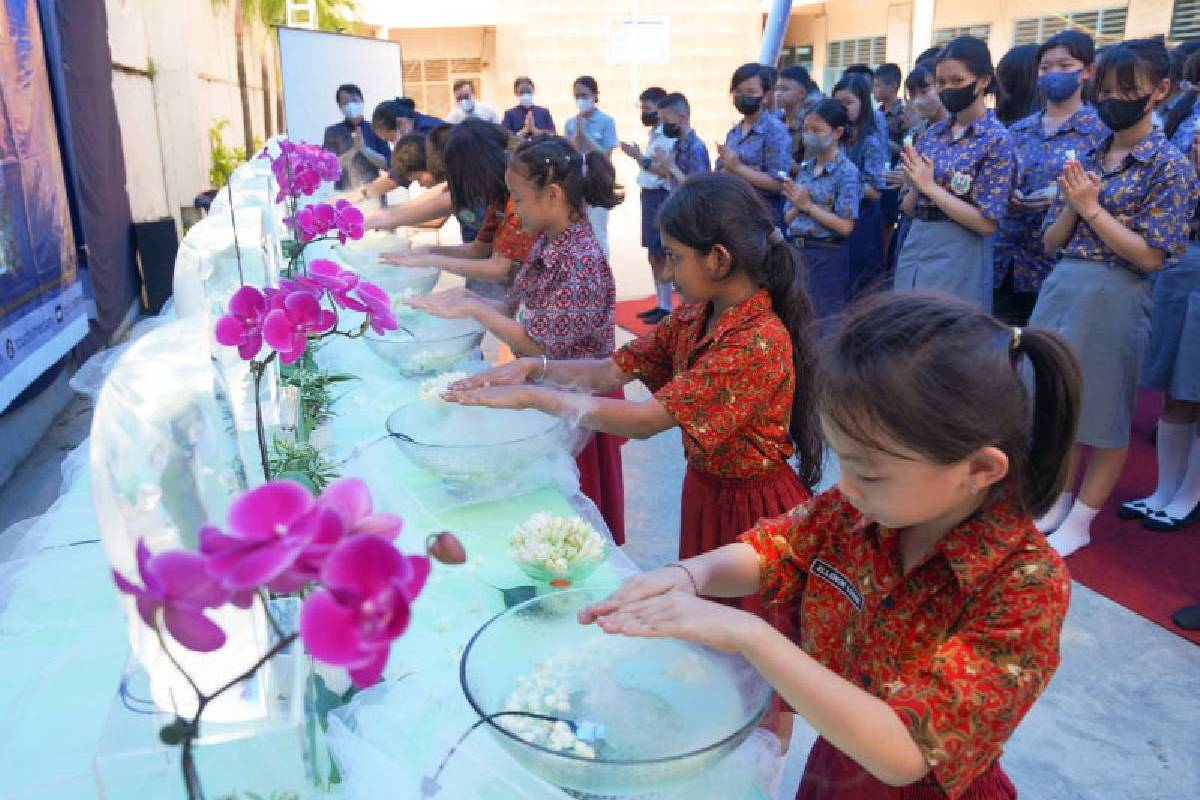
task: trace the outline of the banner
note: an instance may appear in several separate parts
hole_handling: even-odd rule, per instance
[[[4,410],[21,391],[62,357],[87,334],[88,324],[83,283],[76,261],[74,241],[45,62],[41,29],[35,0],[4,0],[3,19],[0,25],[0,411]]]

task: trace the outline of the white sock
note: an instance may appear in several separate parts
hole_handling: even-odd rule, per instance
[[[1047,537],[1047,541],[1061,556],[1066,557],[1090,543],[1090,525],[1100,511],[1091,507],[1080,501],[1076,501],[1065,519],[1055,532]]]
[[[1035,522],[1037,529],[1044,533],[1049,533],[1057,529],[1067,517],[1074,501],[1074,494],[1070,492],[1063,492],[1049,511]]]
[[[656,285],[657,307],[670,311],[672,308],[672,293],[673,285],[670,283],[660,283]]]
[[[1186,462],[1187,466],[1175,495],[1167,506],[1163,509],[1164,513],[1173,518],[1181,519],[1189,515],[1200,501],[1200,442],[1194,436]]]
[[[1195,452],[1192,442],[1195,438],[1194,424],[1188,423],[1172,423],[1160,421],[1158,425],[1156,451],[1158,475],[1156,488],[1153,494],[1139,501],[1154,511],[1161,511],[1170,503],[1179,489],[1187,465],[1189,448]]]

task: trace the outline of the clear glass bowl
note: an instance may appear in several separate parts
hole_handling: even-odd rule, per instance
[[[608,558],[609,552],[606,544],[603,556],[597,560],[571,563],[566,573],[561,573],[549,570],[538,564],[523,561],[513,558],[514,562],[523,573],[536,582],[545,584],[557,589],[566,589],[584,581]]]
[[[389,293],[395,301],[406,295],[428,295],[438,283],[441,270],[436,267],[415,267],[397,266],[380,263],[376,260],[353,268],[361,278],[376,284]]]
[[[363,337],[371,351],[405,375],[427,375],[445,371],[476,351],[486,330],[473,319],[442,319],[423,314],[404,314],[397,316],[398,323],[406,329],[390,331],[383,336],[367,335]]]
[[[437,400],[427,401],[417,400],[394,411],[387,419],[386,426],[391,439],[404,455],[419,466],[438,476],[449,489],[465,494],[478,494],[482,488],[511,480],[529,466],[550,459],[556,452],[564,452],[567,444],[567,427],[560,419],[534,410],[514,410],[461,406]]]
[[[483,626],[470,641],[459,664],[463,694],[501,746],[524,768],[578,798],[648,795],[704,773],[742,743],[762,717],[771,699],[771,687],[745,659],[672,639],[639,639],[608,635],[594,625],[579,625],[576,615],[581,608],[602,598],[605,593],[587,588],[548,593],[501,613]],[[539,664],[564,658],[579,659],[589,667],[568,671],[564,689],[570,699],[568,709],[554,715],[575,724],[582,737],[593,734],[594,758],[556,750],[531,740],[537,736],[516,732],[514,722],[525,717],[493,715],[506,710],[519,678],[537,672]]]

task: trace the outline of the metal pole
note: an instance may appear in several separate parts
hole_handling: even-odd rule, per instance
[[[781,47],[788,23],[792,4],[791,0],[773,0],[764,28],[762,45],[758,61],[762,65],[774,66],[777,62]]]

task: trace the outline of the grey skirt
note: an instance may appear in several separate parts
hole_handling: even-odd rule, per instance
[[[1042,286],[1029,325],[1056,331],[1066,339],[1081,365],[1083,382],[1081,410],[1077,440],[1081,444],[1101,448],[1125,447],[1129,441],[1140,367],[1150,338],[1151,290],[1149,279],[1126,268],[1102,262],[1064,258],[1054,268]]]
[[[1141,372],[1141,385],[1166,392],[1173,399],[1200,403],[1200,243],[1191,243],[1180,262],[1156,274],[1152,291],[1153,311],[1149,348]]]
[[[955,222],[914,219],[900,251],[895,271],[894,286],[898,289],[944,292],[970,302],[990,313],[992,309],[993,264],[992,237],[982,237]]]

